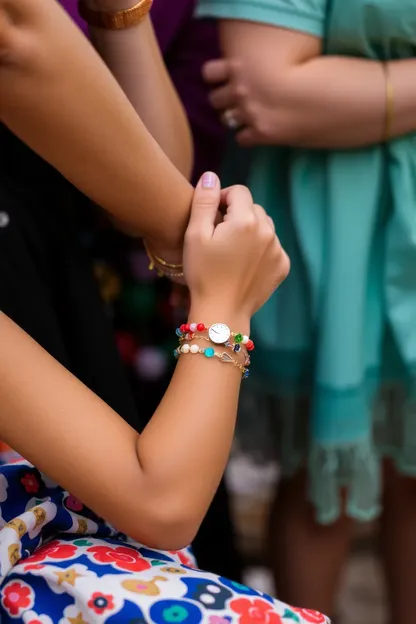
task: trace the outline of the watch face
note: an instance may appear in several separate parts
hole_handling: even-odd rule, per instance
[[[212,342],[216,344],[223,344],[228,341],[231,335],[231,331],[227,325],[221,323],[217,323],[212,325],[209,329],[209,337]]]

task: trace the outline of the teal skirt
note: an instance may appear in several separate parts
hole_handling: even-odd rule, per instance
[[[416,420],[414,384],[416,365],[416,153],[413,136],[391,142],[387,149],[383,146],[341,152],[261,148],[254,153],[248,181],[256,202],[264,205],[274,219],[279,237],[291,257],[292,267],[288,280],[257,314],[253,321],[252,332],[256,345],[252,377],[246,385],[241,404],[241,421],[252,439],[259,439],[258,429],[268,426],[276,432],[275,441],[284,474],[290,475],[304,466],[308,468],[310,497],[320,523],[334,522],[342,512],[340,490],[347,489],[346,514],[361,521],[373,520],[380,513],[381,463],[383,457],[392,457],[399,471],[409,475],[416,474]]]

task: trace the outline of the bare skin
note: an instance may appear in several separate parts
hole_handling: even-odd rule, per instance
[[[172,163],[149,133],[114,78],[86,39],[55,0],[43,0],[33,3],[28,0],[0,0],[0,120],[35,151],[48,161],[76,186],[116,219],[125,224],[136,234],[146,236],[153,245],[174,257],[181,253],[192,197],[192,187]],[[152,53],[157,71],[161,71],[160,60],[152,47]],[[159,87],[167,78],[159,75]],[[149,32],[150,26],[143,23],[141,27]],[[122,85],[128,90],[127,81]],[[134,95],[130,89],[129,94],[132,99]]]
[[[233,437],[241,377],[239,368],[199,355],[182,355],[164,399],[140,436],[111,409],[56,362],[7,317],[0,314],[0,334],[2,346],[0,354],[0,437],[13,448],[120,530],[143,543],[163,549],[178,549],[191,542],[205,514],[223,474]],[[289,261],[276,236],[273,225],[262,208],[253,204],[249,191],[243,187],[234,187],[221,193],[218,178],[210,174],[215,186],[196,190],[184,251],[185,272],[192,299],[190,321],[208,324],[220,321],[249,335],[250,317],[267,299],[288,273]],[[215,225],[220,196],[228,211],[223,223]],[[77,439],[76,462],[73,453],[73,431],[83,431]]]

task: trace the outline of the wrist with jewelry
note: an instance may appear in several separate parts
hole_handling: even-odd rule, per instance
[[[221,323],[215,323],[209,326],[202,323],[188,323],[182,325],[176,329],[176,334],[179,339],[179,347],[173,352],[176,358],[183,354],[201,354],[208,358],[217,357],[222,363],[231,363],[239,369],[243,378],[249,377],[250,356],[248,352],[254,350],[254,343],[248,336],[241,333],[232,332],[228,325]],[[213,346],[205,348],[200,346],[197,342],[191,342],[195,340],[205,340],[211,343]],[[235,356],[235,358],[226,351],[217,351],[214,347],[221,346],[229,349]],[[243,355],[244,360],[241,364],[238,359],[239,355]]]
[[[159,256],[154,253],[149,247],[146,241],[143,241],[144,247],[149,260],[149,270],[151,271],[155,270],[159,277],[166,277],[171,278],[184,276],[182,263],[171,263]]]
[[[194,338],[196,333],[203,334],[207,332],[210,341],[215,344],[221,344],[229,347],[244,346],[249,351],[254,351],[254,343],[248,336],[241,333],[233,333],[225,323],[215,323],[210,326],[207,326],[203,323],[190,323],[182,325],[176,329],[176,335],[180,338],[187,337],[188,340]],[[236,353],[241,349],[234,349]]]
[[[133,6],[128,6],[120,5],[124,7],[119,10],[113,11],[114,2],[109,3],[101,0],[79,0],[78,7],[79,13],[82,19],[91,27],[109,30],[119,30],[129,28],[135,26],[145,19],[148,15],[152,6],[153,0],[137,0]]]

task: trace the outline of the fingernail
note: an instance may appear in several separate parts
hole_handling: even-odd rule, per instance
[[[202,177],[201,184],[202,188],[208,189],[212,189],[215,188],[217,181],[217,177],[214,173],[210,172],[205,172]]]

